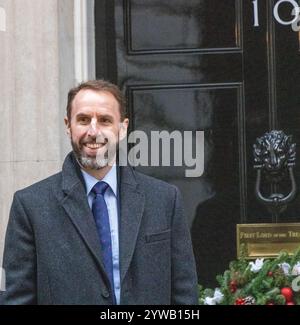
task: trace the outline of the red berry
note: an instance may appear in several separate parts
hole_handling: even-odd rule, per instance
[[[281,293],[285,298],[286,302],[291,302],[293,298],[293,292],[291,288],[289,287],[285,287],[281,289]]]
[[[230,291],[231,293],[235,293],[237,289],[237,282],[233,280],[233,281],[230,282]]]
[[[272,277],[273,276],[273,272],[271,271],[269,271],[268,274],[269,277]]]
[[[241,298],[238,298],[237,300],[236,298],[235,305],[244,305],[245,303],[245,299]]]

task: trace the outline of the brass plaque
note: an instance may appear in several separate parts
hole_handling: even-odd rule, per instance
[[[266,257],[264,258],[274,258],[278,256],[281,251],[285,251],[292,255],[300,246],[300,223],[285,223],[273,224],[270,223],[266,224],[237,224],[237,257],[240,258],[241,252],[241,246],[244,245],[245,251],[244,253],[246,258],[251,259]]]

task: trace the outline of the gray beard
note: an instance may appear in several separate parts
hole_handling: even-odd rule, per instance
[[[77,159],[81,166],[88,169],[99,170],[108,165],[108,159],[101,159],[79,156]]]
[[[71,143],[73,150],[75,156],[80,165],[85,168],[95,170],[99,170],[109,165],[114,159],[109,159],[108,151],[107,150],[104,156],[105,157],[96,156],[95,158],[93,157],[89,157],[82,153],[82,152],[78,146],[72,141],[71,142]]]
[[[107,152],[105,155],[101,160],[100,157],[91,157],[85,156],[75,143],[72,140],[71,142],[72,147],[76,158],[81,166],[88,169],[99,170],[102,168],[107,166],[108,164]]]

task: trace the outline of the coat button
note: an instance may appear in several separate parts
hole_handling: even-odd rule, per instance
[[[102,293],[101,293],[104,298],[109,298],[110,296],[110,294],[108,290],[103,290]]]

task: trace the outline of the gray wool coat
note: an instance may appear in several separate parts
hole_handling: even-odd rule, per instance
[[[71,152],[66,158],[61,172],[14,194],[6,236],[3,264],[6,274],[6,291],[0,294],[0,304],[82,304],[105,305],[112,304],[112,292],[102,261],[99,239],[93,216],[88,204],[84,183],[77,163]],[[167,304],[197,304],[197,278],[188,225],[184,216],[180,195],[176,187],[134,171],[131,167],[119,167],[120,209],[119,231],[120,253],[121,304],[142,304],[146,305]]]

